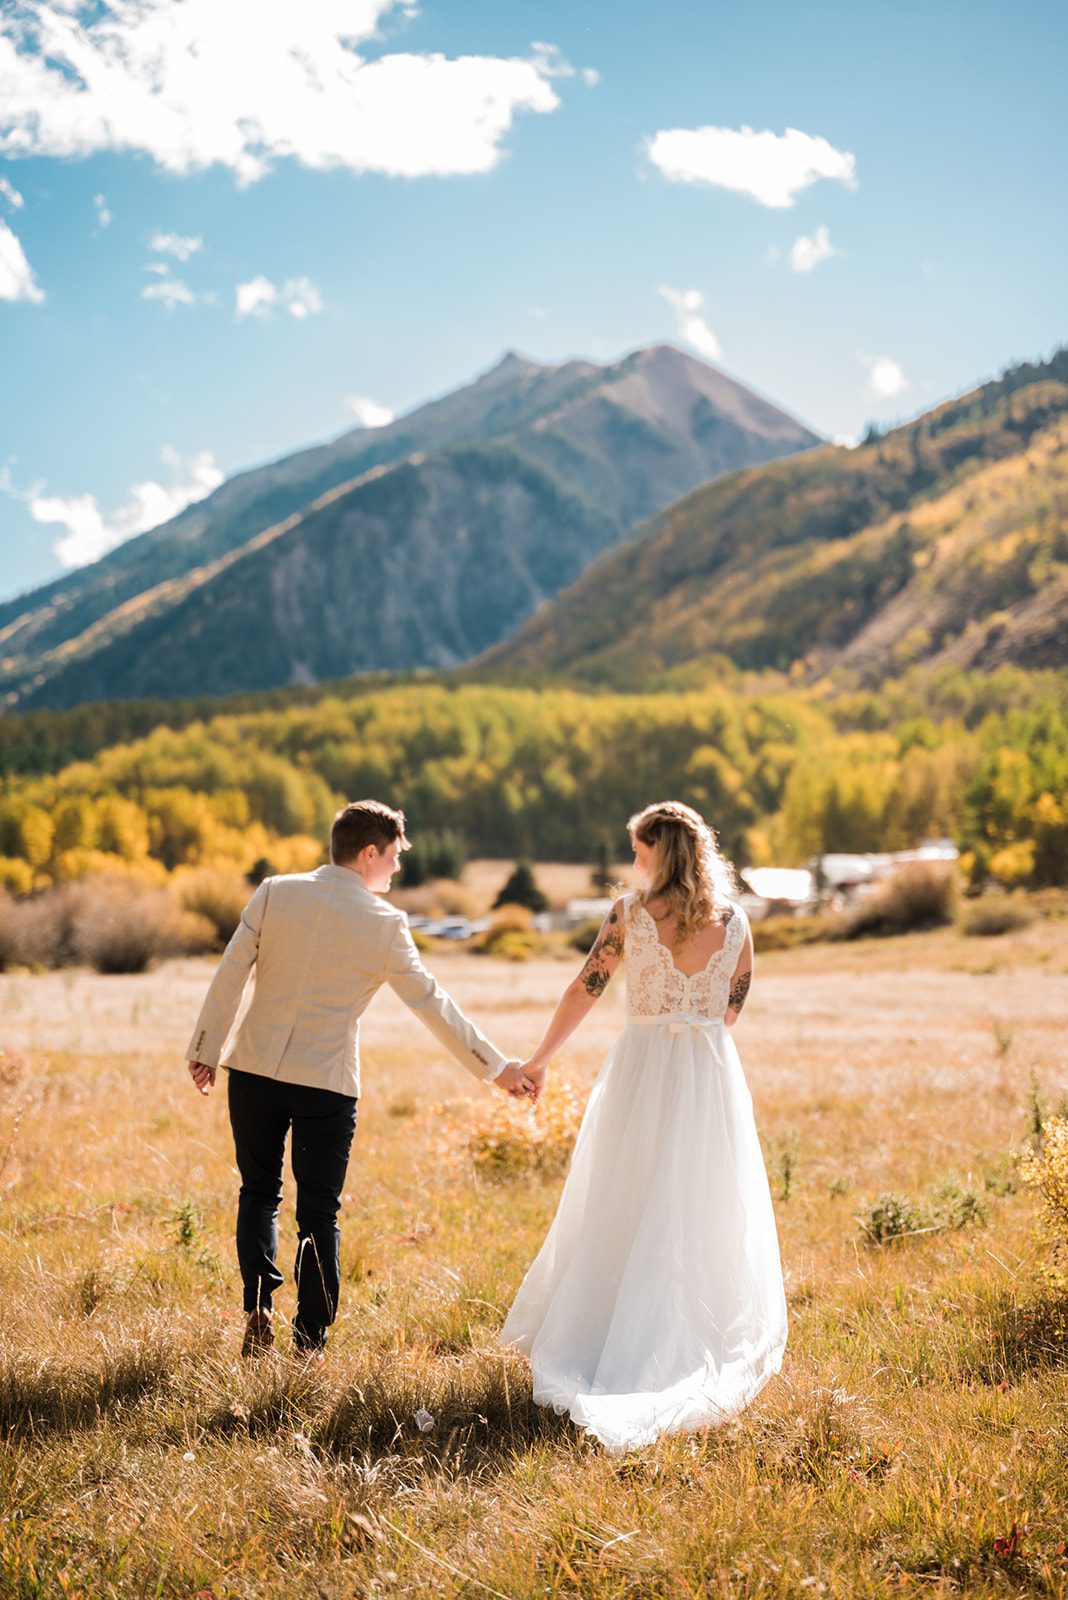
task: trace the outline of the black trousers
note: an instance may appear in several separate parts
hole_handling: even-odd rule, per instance
[[[297,1312],[293,1326],[294,1342],[299,1348],[320,1347],[336,1315],[340,1285],[338,1213],[357,1116],[356,1097],[231,1069],[228,1074],[228,1104],[241,1182],[236,1231],[237,1252],[243,1282],[245,1311],[270,1307],[274,1293],[284,1281],[276,1266],[285,1141],[292,1128],[291,1162],[297,1189],[296,1206],[298,1241],[296,1260]]]

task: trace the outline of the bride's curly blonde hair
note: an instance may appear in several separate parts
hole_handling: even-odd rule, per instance
[[[675,939],[679,942],[718,919],[740,890],[733,867],[720,851],[714,831],[694,809],[678,800],[653,803],[631,817],[627,827],[632,840],[640,841],[655,852],[650,884],[638,897],[641,905],[657,899],[665,900],[677,919]]]

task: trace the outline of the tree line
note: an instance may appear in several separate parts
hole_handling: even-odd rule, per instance
[[[0,882],[18,894],[113,867],[159,877],[191,864],[296,871],[319,862],[333,813],[344,800],[372,795],[403,807],[414,839],[450,838],[458,855],[591,861],[626,850],[626,817],[654,798],[673,795],[692,803],[709,819],[737,864],[798,864],[821,852],[904,849],[932,835],[953,837],[973,878],[1038,885],[1068,883],[1068,706],[1065,674],[1005,672],[928,674],[875,690],[720,687],[642,694],[409,682],[278,697],[215,710],[177,723],[140,732],[138,709],[95,711],[112,732],[126,715],[138,733],[42,771],[7,770],[0,780]],[[66,737],[92,712],[61,714]]]

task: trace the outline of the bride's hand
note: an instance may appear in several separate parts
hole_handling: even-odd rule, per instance
[[[523,1074],[532,1086],[531,1095],[532,1100],[537,1103],[545,1084],[548,1066],[548,1062],[537,1062],[532,1058],[523,1064]]]

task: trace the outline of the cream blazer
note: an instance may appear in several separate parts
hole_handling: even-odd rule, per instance
[[[188,1059],[356,1096],[360,1095],[359,1020],[376,991],[386,982],[463,1066],[484,1082],[497,1078],[507,1058],[470,1022],[422,964],[403,913],[368,889],[356,871],[327,864],[312,872],[268,878],[256,889],[223,956],[205,998],[187,1052]]]

